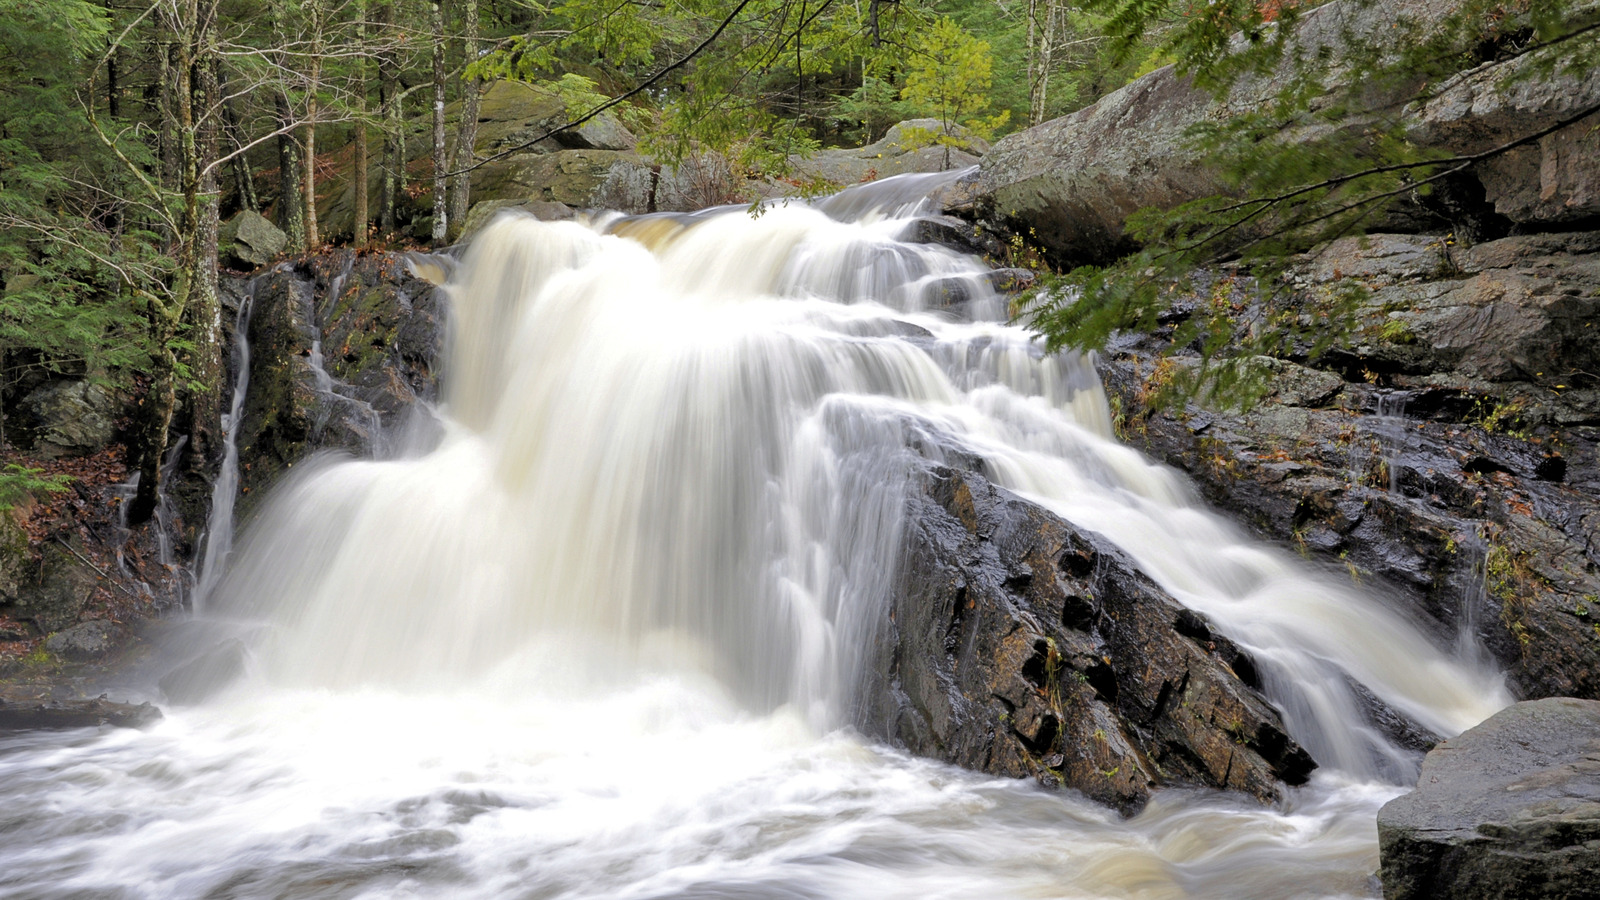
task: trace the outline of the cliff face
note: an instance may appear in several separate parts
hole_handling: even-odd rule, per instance
[[[1239,791],[1269,802],[1280,797],[1283,786],[1304,783],[1316,763],[1286,735],[1280,715],[1261,696],[1254,663],[1199,615],[1179,605],[1102,536],[1081,530],[1028,501],[997,488],[971,469],[928,463],[920,466],[907,513],[907,540],[863,701],[865,728],[917,753],[978,770],[1068,787],[1127,812],[1137,810],[1157,786],[1192,785]]]
[[[1246,413],[1193,406],[1180,410],[1153,410],[1146,401],[1183,356],[1162,361],[1163,335],[1126,335],[1103,355],[1102,372],[1119,405],[1124,439],[1190,474],[1208,500],[1270,538],[1401,600],[1446,643],[1468,635],[1506,667],[1518,695],[1600,697],[1600,478],[1600,391],[1594,334],[1600,319],[1600,234],[1518,236],[1459,250],[1443,237],[1377,235],[1331,247],[1303,261],[1299,277],[1308,291],[1356,279],[1371,290],[1360,332],[1318,360],[1270,361],[1275,371],[1267,400]]]
[[[1078,112],[1005,137],[983,159],[979,176],[965,199],[967,211],[998,229],[1024,235],[1064,263],[1100,263],[1132,248],[1123,228],[1131,215],[1143,208],[1170,209],[1191,201],[1236,190],[1189,136],[1190,129],[1263,109],[1292,82],[1293,66],[1286,63],[1272,73],[1242,77],[1221,99],[1198,89],[1170,67],[1145,75]],[[1600,72],[1559,66],[1547,73],[1525,58],[1467,69],[1410,103],[1421,84],[1400,79],[1385,84],[1363,81],[1354,120],[1359,125],[1362,115],[1387,116],[1399,105],[1407,139],[1419,150],[1450,157],[1478,154],[1552,127],[1600,104]],[[1474,208],[1456,211],[1499,231],[1565,229],[1600,215],[1600,145],[1588,137],[1600,119],[1596,113],[1513,150],[1481,161],[1448,185],[1450,196],[1435,201]],[[1349,77],[1341,57],[1349,40],[1370,41],[1404,22],[1427,34],[1460,7],[1458,0],[1399,0],[1382,4],[1337,0],[1307,12],[1288,44],[1288,58],[1322,59],[1324,96],[1312,103],[1312,111],[1338,102]],[[1278,137],[1295,146],[1323,137],[1326,127],[1286,126]],[[1429,211],[1406,206],[1396,220],[1427,220]],[[1580,6],[1579,14],[1590,19],[1600,12],[1593,3]]]

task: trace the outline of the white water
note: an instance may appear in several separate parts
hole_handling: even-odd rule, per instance
[[[233,897],[1318,897],[1368,894],[1376,857],[1373,814],[1415,764],[1363,723],[1347,678],[1442,734],[1472,725],[1509,700],[1496,678],[1430,645],[1403,617],[1243,535],[1197,505],[1179,478],[1112,440],[1104,396],[1081,360],[1041,356],[1020,329],[924,311],[954,278],[981,295],[981,268],[951,252],[895,242],[901,222],[861,216],[851,224],[802,206],[678,221],[620,221],[612,235],[578,224],[503,218],[479,236],[454,277],[443,440],[380,463],[324,459],[280,489],[215,595],[216,615],[269,623],[244,680],[203,706],[178,709],[151,731],[28,736],[0,743],[0,891],[26,896]],[[1065,794],[922,762],[850,736],[852,697],[899,547],[912,430],[933,431],[985,458],[992,478],[1115,540],[1186,604],[1205,613],[1253,654],[1295,734],[1324,770],[1277,810],[1198,792],[1166,792],[1131,821]]]
[[[259,278],[248,283],[239,301],[232,352],[232,369],[235,379],[229,410],[222,421],[224,436],[224,453],[213,488],[211,505],[205,534],[202,538],[203,550],[192,607],[197,614],[203,612],[209,597],[221,579],[234,544],[235,518],[234,512],[238,497],[240,477],[237,439],[248,391],[251,359],[249,337],[250,315]]]

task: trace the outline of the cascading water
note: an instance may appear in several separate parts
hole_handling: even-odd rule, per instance
[[[250,370],[249,322],[259,277],[248,283],[239,300],[232,351],[232,365],[235,381],[229,410],[222,422],[224,437],[223,458],[214,484],[197,583],[193,599],[193,610],[198,613],[203,611],[207,600],[221,579],[226,562],[233,549],[235,524],[234,511],[239,491],[239,459],[237,438],[248,393]]]
[[[453,312],[442,438],[380,462],[321,459],[278,489],[213,595],[212,615],[268,623],[248,679],[148,731],[14,738],[0,744],[0,889],[27,896],[274,897],[1277,897],[1369,895],[1376,854],[1373,814],[1415,764],[1366,725],[1350,681],[1442,734],[1467,728],[1509,700],[1495,676],[1436,649],[1400,616],[1244,536],[1198,506],[1177,476],[1114,441],[1098,380],[1083,359],[1042,353],[1020,328],[938,312],[951,281],[961,281],[978,314],[999,309],[978,263],[941,248],[900,243],[905,221],[869,212],[902,203],[894,180],[816,208],[573,224],[503,217],[478,236],[449,284]],[[1252,652],[1292,731],[1324,768],[1277,810],[1196,792],[1168,791],[1129,821],[1066,794],[919,761],[851,736],[852,696],[894,575],[909,484],[911,431],[936,432],[984,459],[991,478],[1122,545],[1152,577]]]

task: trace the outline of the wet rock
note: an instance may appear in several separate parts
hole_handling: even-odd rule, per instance
[[[922,217],[913,221],[901,236],[902,240],[913,243],[939,244],[960,252],[998,257],[1004,253],[1005,247],[997,237],[961,219],[952,216],[936,215]]]
[[[975,769],[1071,787],[1125,811],[1137,810],[1156,786],[1188,784],[1237,790],[1265,800],[1279,797],[1284,784],[1303,784],[1316,763],[1285,734],[1279,714],[1251,687],[1255,669],[1246,657],[1148,579],[1114,546],[993,485],[978,474],[931,463],[922,468],[908,519],[908,538],[886,632],[878,642],[877,681],[868,691],[863,727],[919,753]]]
[[[22,401],[21,406],[32,428],[34,453],[46,459],[93,454],[108,445],[116,435],[116,420],[122,413],[121,403],[115,392],[106,386],[87,380],[51,381],[31,391]]]
[[[1425,757],[1416,790],[1383,806],[1378,817],[1384,896],[1390,900],[1546,898],[1600,897],[1600,702],[1566,698],[1553,698],[1516,704],[1457,737],[1439,745]]]
[[[103,697],[91,700],[61,700],[44,703],[19,703],[0,700],[0,731],[96,727],[104,725],[139,728],[153,724],[163,718],[161,711],[150,703],[130,704],[107,700]]]
[[[269,263],[286,249],[288,244],[287,235],[264,217],[254,211],[246,210],[235,215],[220,227],[218,238],[223,264],[231,268],[248,271]]]
[[[414,414],[421,400],[432,400],[436,393],[435,362],[441,346],[443,318],[434,286],[412,275],[404,258],[396,253],[363,255],[342,251],[314,256],[275,269],[256,283],[250,320],[251,382],[238,433],[242,482],[241,515],[254,505],[253,492],[271,483],[284,470],[318,448],[340,448],[366,455],[380,454],[389,435]]]
[[[54,634],[47,638],[44,646],[47,651],[70,661],[89,661],[106,656],[118,648],[128,637],[127,632],[115,623],[105,620],[93,620],[76,625]]]
[[[1304,269],[1310,290],[1356,278],[1383,285],[1372,294],[1367,330],[1317,360],[1267,362],[1272,374],[1264,401],[1248,413],[1219,409],[1151,410],[1147,404],[1163,370],[1161,335],[1125,336],[1100,359],[1124,438],[1190,474],[1207,500],[1257,530],[1391,598],[1448,645],[1469,636],[1505,666],[1517,695],[1600,697],[1600,539],[1600,479],[1590,473],[1600,460],[1600,398],[1583,389],[1600,353],[1596,234],[1518,236],[1448,252],[1452,265],[1429,277],[1428,240],[1384,239],[1365,248],[1349,245],[1349,266],[1311,264]]]

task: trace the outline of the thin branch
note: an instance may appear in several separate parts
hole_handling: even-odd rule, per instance
[[[1239,210],[1254,204],[1260,205],[1248,215],[1187,246],[1177,248],[1175,252],[1186,252],[1200,248],[1243,226],[1265,211],[1286,201],[1321,189],[1334,187],[1368,176],[1435,166],[1449,165],[1454,167],[1419,182],[1409,184],[1375,197],[1358,200],[1320,216],[1297,224],[1293,227],[1304,227],[1356,208],[1365,203],[1398,195],[1464,170],[1475,164],[1537,141],[1600,112],[1600,103],[1596,103],[1545,128],[1479,153],[1426,161],[1378,166],[1347,175],[1338,176],[1273,197],[1245,200],[1217,211],[1223,213]],[[1246,243],[1247,247],[1259,242],[1259,238]]]
[[[485,158],[459,170],[447,173],[446,177],[453,177],[468,173],[489,163],[494,162],[531,147],[559,133],[572,130],[609,109],[643,92],[672,72],[686,65],[703,52],[724,32],[752,0],[740,0],[736,7],[724,18],[712,33],[687,54],[663,68],[632,89],[595,107],[582,115],[563,124],[548,130],[538,137]]]

